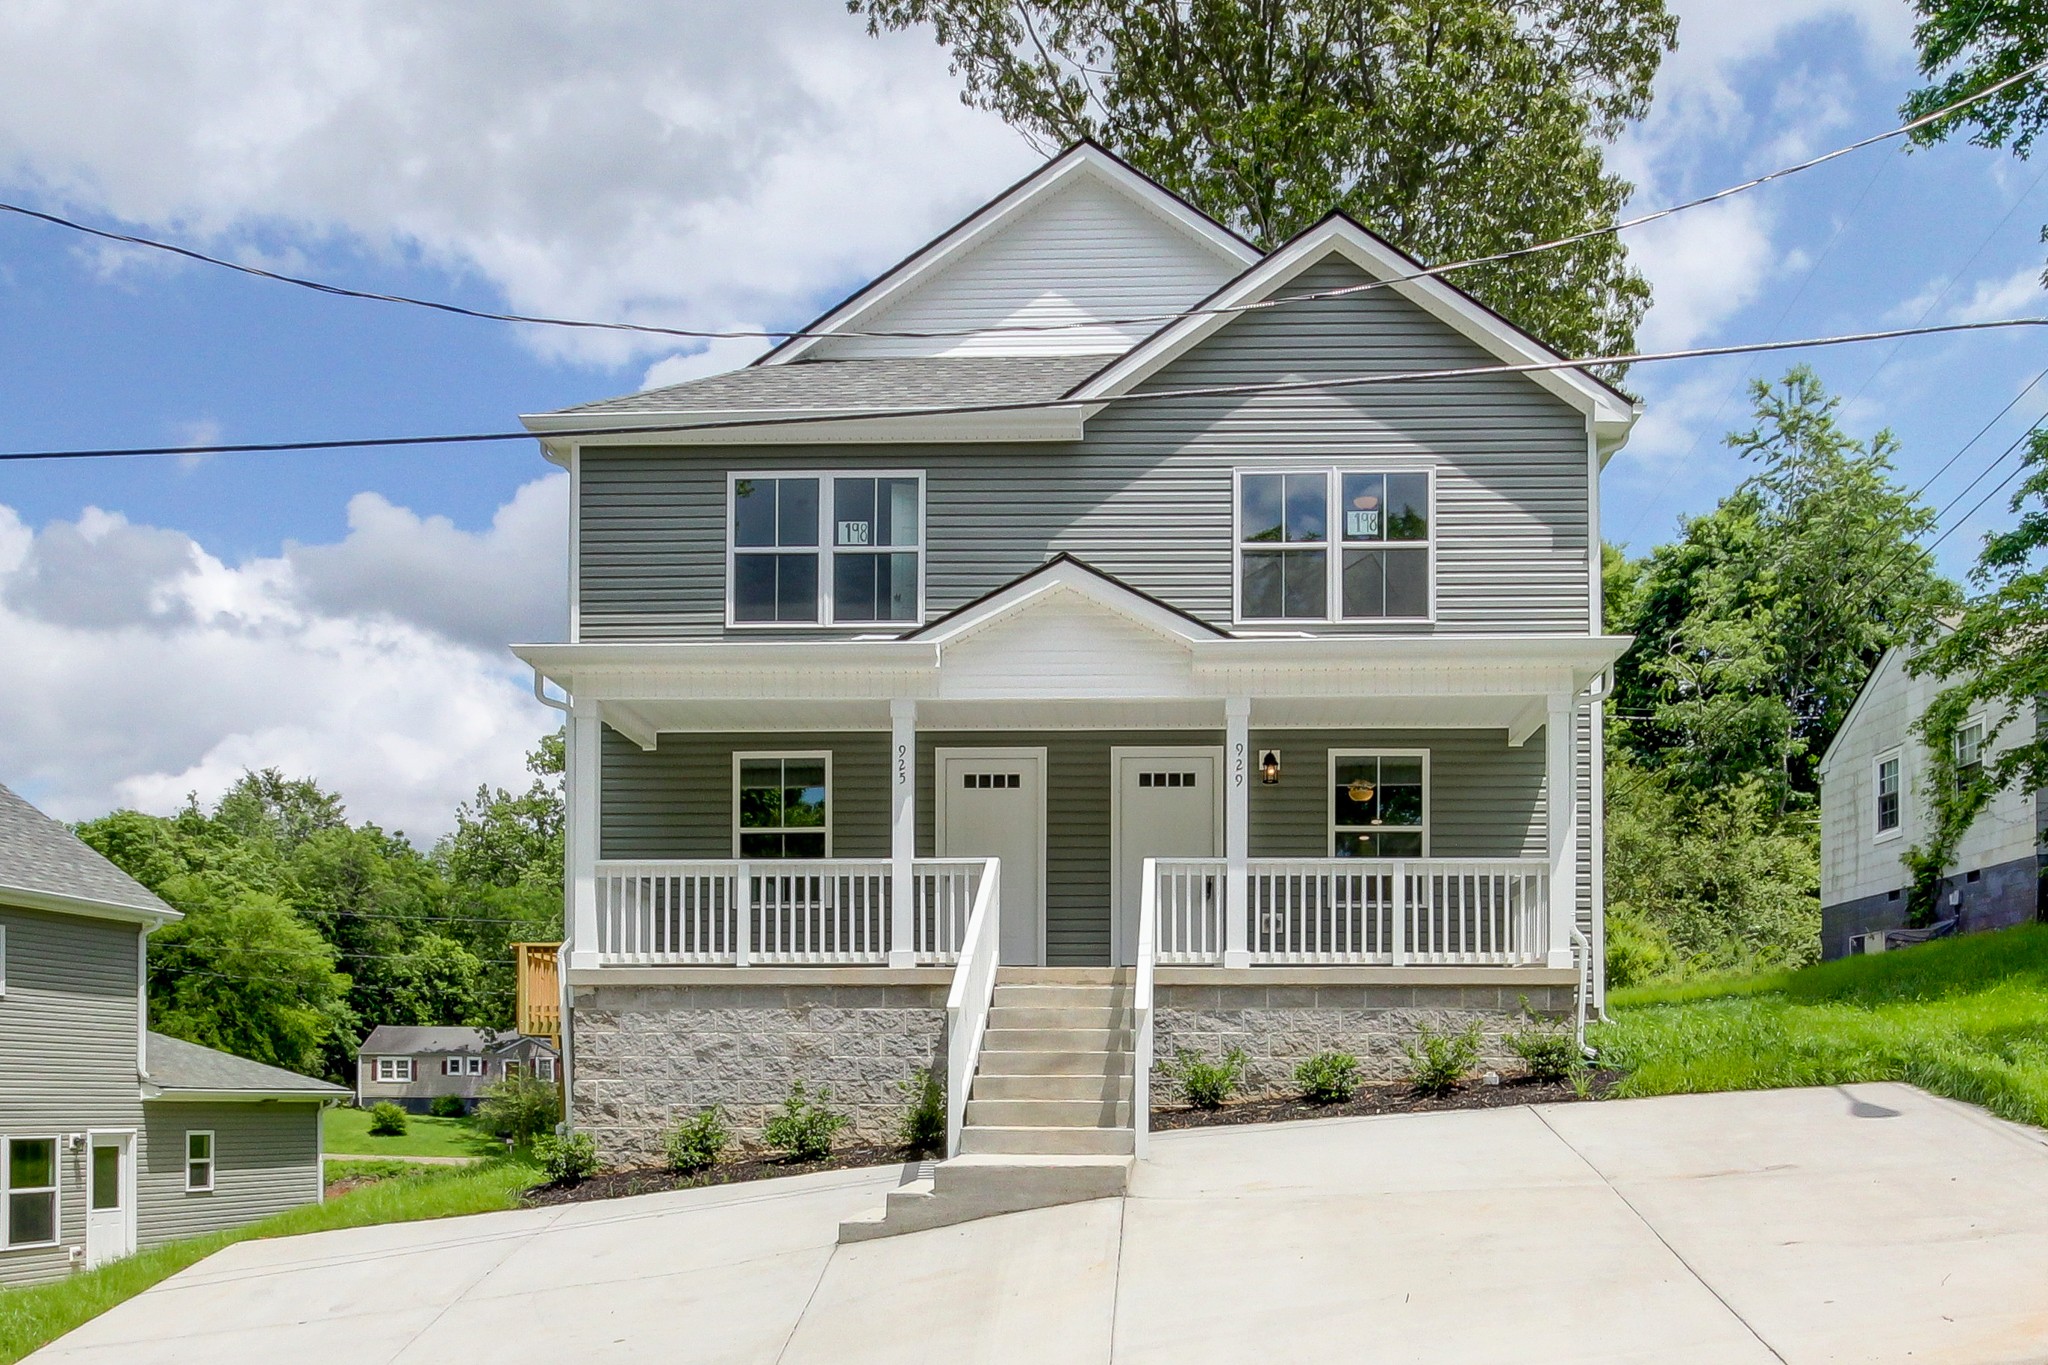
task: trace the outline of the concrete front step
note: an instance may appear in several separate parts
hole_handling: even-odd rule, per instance
[[[1116,1006],[1068,1006],[1046,1007],[1005,1005],[999,1001],[989,1012],[988,1029],[1000,1031],[1023,1030],[1088,1030],[1125,1031],[1131,1027],[1130,1011]]]
[[[850,1243],[940,1227],[985,1217],[1125,1194],[1133,1160],[1128,1156],[1009,1156],[963,1155],[936,1165],[932,1176],[889,1191],[884,1209],[875,1215],[845,1221],[840,1225],[839,1242]]]
[[[993,1005],[998,1008],[1129,1007],[1132,992],[1122,986],[1100,985],[999,985],[994,990]]]
[[[1133,1046],[1132,1033],[1129,1029],[1100,1027],[1082,1028],[1045,1027],[1037,1028],[990,1028],[984,1033],[983,1052],[1129,1052]]]
[[[1129,1101],[1134,1088],[1127,1069],[1116,1074],[1062,1075],[1003,1075],[979,1074],[974,1078],[970,1091],[970,1104],[979,1100],[1000,1101],[1023,1100],[1046,1101]]]
[[[1037,1050],[1023,1051],[993,1050],[985,1048],[980,1057],[976,1076],[1114,1076],[1130,1074],[1133,1066],[1133,1054],[1120,1050]]]
[[[969,1125],[961,1130],[961,1150],[963,1154],[1016,1155],[1131,1155],[1135,1150],[1134,1133],[1130,1128],[1081,1126],[1058,1127],[983,1126]]]
[[[985,1099],[971,1098],[966,1106],[965,1121],[968,1126],[1035,1128],[1117,1127],[1129,1124],[1128,1106],[1122,1099]]]
[[[997,989],[1007,985],[1130,985],[1135,982],[1135,969],[1099,967],[998,967]]]

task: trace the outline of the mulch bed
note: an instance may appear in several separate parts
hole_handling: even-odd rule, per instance
[[[927,1159],[927,1155],[899,1146],[862,1145],[839,1148],[822,1160],[804,1161],[761,1155],[720,1163],[705,1172],[685,1176],[660,1167],[604,1172],[574,1184],[553,1183],[529,1189],[521,1201],[527,1206],[545,1206],[724,1185],[829,1171],[896,1165]]]
[[[1432,1097],[1419,1096],[1405,1083],[1362,1085],[1351,1101],[1320,1105],[1298,1098],[1242,1100],[1212,1111],[1187,1108],[1155,1109],[1150,1120],[1152,1131],[1346,1117],[1498,1108],[1541,1103],[1573,1102],[1579,1098],[1569,1082],[1541,1082],[1525,1077],[1503,1077],[1498,1086],[1469,1081],[1447,1095]],[[1602,1099],[1624,1077],[1622,1071],[1606,1069],[1593,1072],[1587,1099]]]

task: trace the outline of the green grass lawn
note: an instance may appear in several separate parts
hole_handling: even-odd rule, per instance
[[[1609,1002],[1614,1022],[1588,1031],[1606,1062],[1629,1072],[1616,1094],[1631,1096],[1896,1080],[1984,1107],[2009,1119],[2048,1127],[2048,925],[2030,926],[1934,942],[1890,953],[1848,958],[1794,972],[1615,992]]]
[[[52,1283],[0,1292],[0,1365],[14,1362],[48,1342],[219,1249],[243,1240],[514,1208],[522,1192],[544,1179],[538,1169],[522,1160],[499,1159],[473,1167],[410,1167],[403,1174],[314,1205],[307,1205],[237,1229],[154,1247],[129,1258]],[[369,1168],[377,1163],[349,1163]]]
[[[503,1145],[476,1131],[466,1120],[409,1115],[406,1134],[397,1137],[371,1136],[369,1111],[339,1107],[325,1110],[323,1121],[323,1152],[330,1154],[371,1157],[384,1156],[472,1156],[502,1154]]]

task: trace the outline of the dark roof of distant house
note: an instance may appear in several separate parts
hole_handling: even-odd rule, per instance
[[[69,828],[38,810],[4,785],[0,785],[0,902],[7,902],[9,890],[58,897],[140,914],[176,918],[176,911],[77,837]]]
[[[457,1026],[407,1026],[379,1025],[366,1037],[358,1050],[358,1054],[403,1055],[426,1053],[458,1053],[481,1052],[510,1046],[521,1041],[523,1036],[512,1030],[491,1030]],[[550,1047],[545,1039],[535,1038],[530,1040]]]
[[[1058,399],[1117,358],[1112,355],[1082,355],[906,357],[803,361],[737,370],[679,384],[559,410],[555,415],[707,412],[892,410]]]
[[[163,1091],[193,1091],[228,1094],[239,1091],[262,1097],[303,1094],[309,1098],[341,1097],[350,1093],[343,1087],[155,1032],[148,1033],[147,1078]]]

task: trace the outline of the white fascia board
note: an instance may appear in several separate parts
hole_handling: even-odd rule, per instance
[[[1082,438],[1084,413],[1078,405],[975,413],[891,413],[885,410],[837,409],[799,410],[729,409],[589,414],[538,414],[523,416],[521,422],[539,438],[553,463],[565,463],[571,438],[553,433],[577,433],[572,442],[583,447],[768,444],[950,442],[1071,442]]]
[[[1006,226],[1026,209],[1078,176],[1090,176],[1124,193],[1138,204],[1212,247],[1220,257],[1248,266],[1259,259],[1258,251],[1166,190],[1128,168],[1098,147],[1078,144],[978,210],[947,233],[804,329],[807,333],[754,362],[761,365],[777,365],[796,360],[834,333],[858,330],[862,320],[880,312]]]
[[[168,907],[158,910],[112,904],[87,898],[0,884],[0,905],[156,926],[184,918],[182,913]]]
[[[328,1091],[210,1090],[165,1088],[153,1082],[144,1082],[142,1097],[145,1101],[187,1103],[258,1102],[286,1102],[324,1104],[349,1098],[350,1092],[339,1087]]]
[[[1277,250],[1203,305],[1203,310],[1165,328],[1076,390],[1076,398],[1115,397],[1129,392],[1147,378],[1229,324],[1239,313],[1212,311],[1258,302],[1331,254],[1341,255],[1377,281],[1411,275],[1417,267],[1407,258],[1348,219],[1331,218]],[[1508,364],[1541,363],[1564,359],[1452,286],[1433,278],[1405,279],[1390,288]],[[1573,370],[1529,371],[1526,377],[1580,411],[1590,414],[1603,438],[1618,441],[1635,421],[1637,407],[1589,376]]]
[[[1816,773],[1823,777],[1829,772],[1833,755],[1844,737],[1859,718],[1868,699],[1876,689],[1875,684],[1901,653],[1904,647],[1895,645],[1886,650],[1864,681],[1846,714],[1816,764]]]
[[[651,643],[550,644],[513,646],[512,653],[579,701],[654,700],[662,694],[635,689],[638,682],[660,678],[687,679],[713,675],[727,683],[749,672],[799,672],[823,682],[837,674],[927,674],[938,665],[938,650],[927,641],[871,641],[808,638],[773,640],[712,640]],[[820,696],[836,695],[821,688]]]

